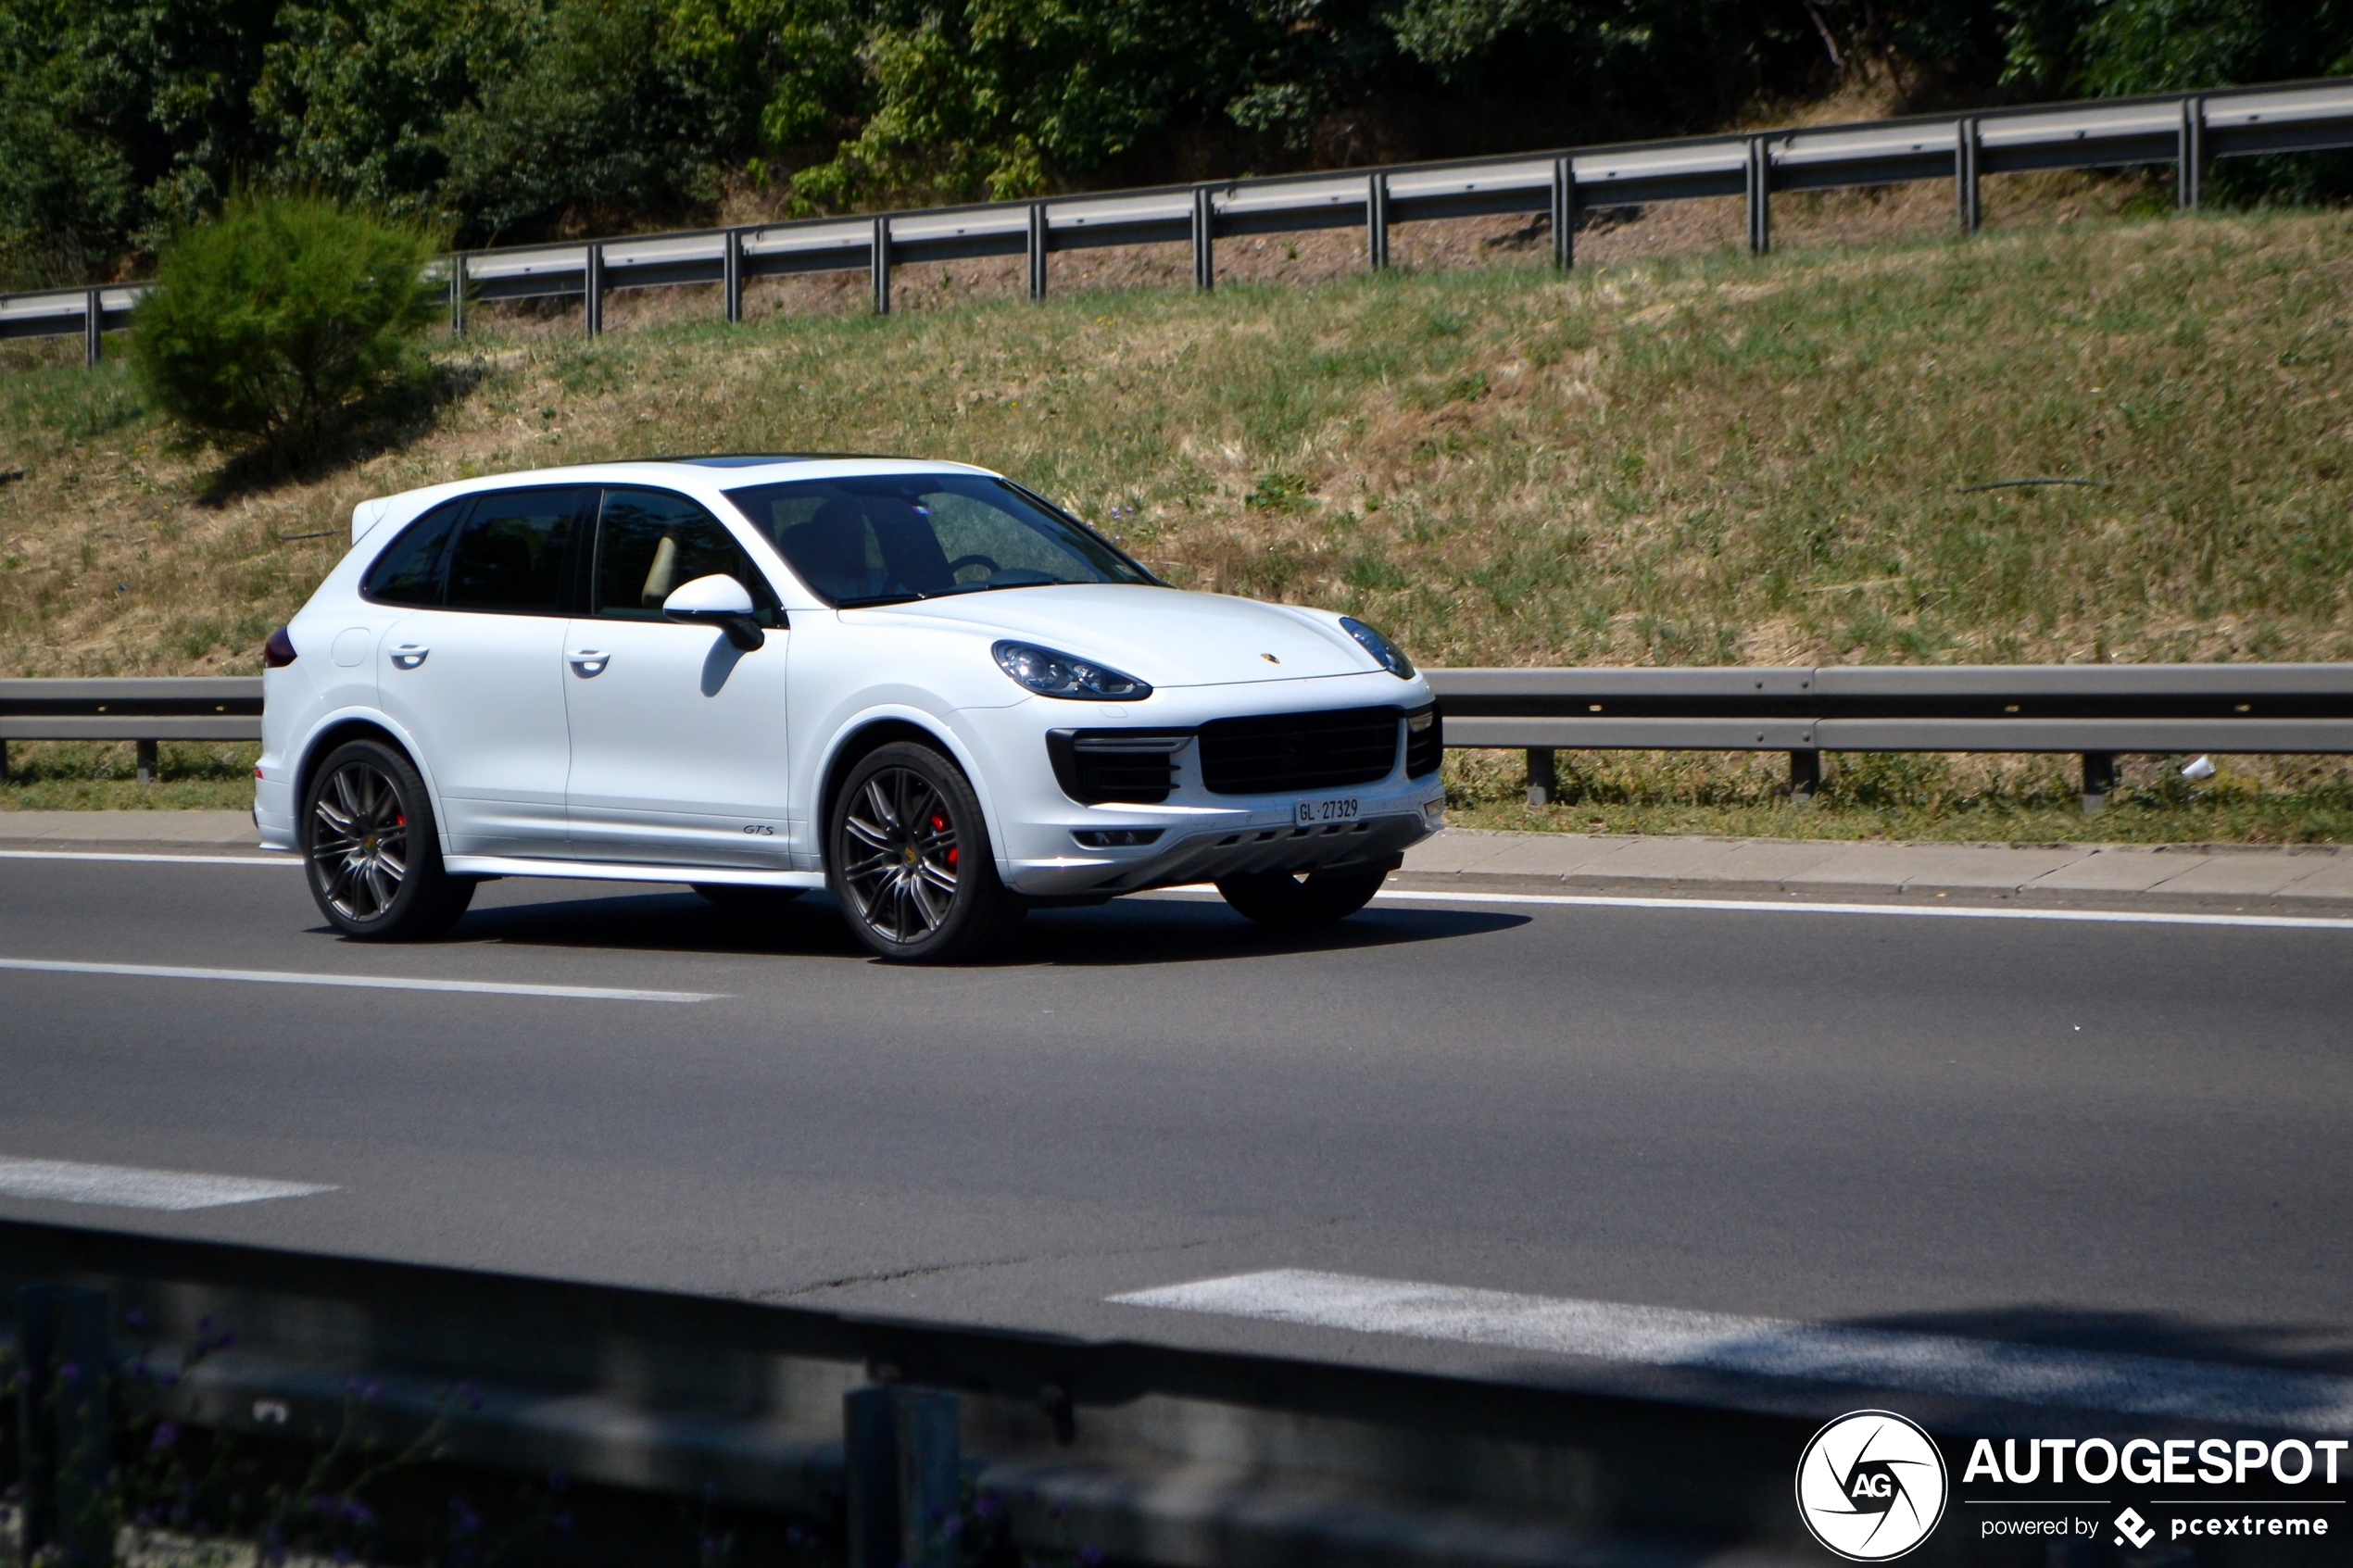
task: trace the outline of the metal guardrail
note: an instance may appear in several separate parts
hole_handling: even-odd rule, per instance
[[[258,677],[219,678],[0,679],[0,783],[8,778],[7,742],[14,739],[135,741],[140,783],[152,783],[159,740],[258,741],[261,737],[262,684]]]
[[[1689,1544],[1784,1543],[1798,1536],[1787,1480],[1809,1431],[1856,1400],[1854,1386],[1604,1364],[1517,1382],[876,1317],[751,1301],[9,1220],[0,1222],[0,1298],[37,1400],[60,1363],[137,1365],[169,1375],[170,1386],[114,1385],[173,1423],[260,1440],[325,1446],[343,1428],[352,1387],[373,1385],[367,1418],[390,1448],[436,1423],[435,1448],[454,1464],[796,1516],[849,1543],[852,1568],[963,1561],[923,1549],[909,1524],[956,1512],[960,1483],[1001,1499],[1015,1549],[1070,1557],[1083,1542],[1117,1562],[1212,1565],[1330,1561],[1587,1565],[1694,1562]],[[1997,1434],[2038,1416],[1926,1398],[1909,1407],[1955,1434]],[[31,1499],[58,1521],[84,1512],[52,1495]],[[225,1330],[234,1347],[195,1359],[193,1346]],[[1743,1559],[1780,1568],[1799,1560],[1774,1552]]]
[[[1787,750],[1793,795],[1808,795],[1818,784],[1822,752],[1908,751],[2081,754],[2085,809],[2096,810],[2113,787],[2119,753],[2353,754],[2353,664],[2218,664],[1627,669],[1464,669],[1424,671],[1441,704],[1448,746],[1528,749],[1530,803],[1553,798],[1555,749]]]
[[[1217,237],[1364,225],[1368,266],[1386,266],[1392,224],[1491,214],[1548,215],[1556,265],[1571,266],[1576,215],[1581,209],[1702,197],[1745,196],[1750,249],[1770,248],[1771,194],[1952,179],[1959,225],[1973,232],[1981,219],[1980,183],[1984,174],[2172,163],[2180,207],[2198,207],[2205,166],[2215,157],[2353,147],[2353,78],[2175,94],[2094,101],[1165,187],[457,253],[434,266],[448,285],[452,329],[463,331],[467,301],[580,296],[588,334],[602,331],[605,295],[618,289],[718,282],[726,320],[741,320],[744,286],[752,279],[820,271],[868,271],[876,311],[888,312],[894,265],[1024,254],[1030,297],[1045,296],[1051,253],[1106,245],[1189,243],[1196,286],[1213,287]],[[88,363],[98,362],[102,332],[124,324],[145,284],[0,295],[0,338],[83,334]]]
[[[2131,1413],[2087,1387],[2086,1402],[1881,1385],[1897,1363],[1753,1372],[1565,1355],[1490,1374],[1429,1374],[1385,1366],[1378,1348],[1340,1361],[879,1317],[766,1302],[9,1219],[0,1221],[0,1314],[8,1314],[29,1409],[57,1403],[50,1474],[26,1491],[27,1515],[59,1527],[78,1515],[70,1455],[102,1416],[85,1377],[61,1400],[67,1363],[167,1374],[111,1380],[115,1396],[149,1401],[140,1413],[246,1439],[323,1447],[343,1433],[360,1388],[371,1430],[392,1448],[431,1427],[436,1451],[460,1469],[569,1477],[571,1483],[799,1518],[849,1545],[849,1564],[947,1568],[937,1524],[966,1496],[996,1499],[1017,1552],[1194,1567],[1315,1562],[1649,1568],[1718,1561],[1725,1547],[1756,1568],[1824,1561],[1802,1543],[1790,1481],[1806,1437],[1826,1419],[1891,1398],[1936,1436],[1955,1474],[1978,1438],[2205,1432],[2196,1415]],[[2016,1548],[1950,1534],[1931,1555],[1940,1563],[2014,1563]],[[661,1561],[623,1540],[585,1561]]]
[[[1532,786],[1550,790],[1555,749],[1783,750],[1792,754],[1793,787],[1812,788],[1823,752],[1909,751],[2082,754],[2087,801],[2108,794],[2118,754],[2353,754],[2353,664],[2203,665],[1434,669],[1423,671],[1441,701],[1449,747],[1528,750]],[[258,677],[118,680],[0,679],[0,779],[8,738],[137,740],[145,780],[157,739],[259,740],[263,684]]]

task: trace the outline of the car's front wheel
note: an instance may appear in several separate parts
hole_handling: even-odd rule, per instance
[[[306,795],[301,838],[310,890],[327,921],[347,936],[368,940],[419,940],[443,935],[462,917],[477,885],[473,880],[450,877],[443,866],[432,808],[421,777],[400,751],[376,741],[354,741],[337,748],[314,771]]]
[[[977,799],[960,768],[927,746],[900,741],[878,747],[856,763],[834,803],[827,837],[829,878],[852,932],[866,947],[886,960],[946,963],[975,954],[998,938],[1012,922]]]
[[[1354,913],[1369,902],[1386,879],[1387,871],[1264,872],[1221,878],[1214,884],[1230,907],[1256,922],[1275,927],[1298,929],[1332,922]]]

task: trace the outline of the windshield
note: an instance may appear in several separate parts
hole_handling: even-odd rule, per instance
[[[965,474],[916,474],[786,482],[731,490],[727,495],[772,541],[800,579],[831,606],[851,608],[963,593],[1062,583],[1152,583],[1150,574],[1097,535],[1001,480]]]

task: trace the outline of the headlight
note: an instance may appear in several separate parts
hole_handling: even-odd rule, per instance
[[[1411,661],[1380,633],[1370,626],[1351,617],[1341,617],[1340,622],[1342,628],[1385,668],[1400,679],[1411,680],[1416,672]]]
[[[1019,685],[1038,695],[1069,699],[1117,701],[1137,701],[1151,696],[1151,686],[1112,669],[1042,646],[1001,640],[993,646],[992,652],[1001,670]]]

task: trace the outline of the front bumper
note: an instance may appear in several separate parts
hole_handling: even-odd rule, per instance
[[[1020,896],[1044,899],[1096,897],[1261,872],[1390,868],[1407,848],[1442,826],[1443,785],[1436,771],[1409,779],[1403,745],[1388,776],[1363,784],[1268,795],[1225,795],[1206,789],[1193,741],[1174,753],[1176,785],[1164,801],[1083,803],[1065,792],[1049,759],[1048,734],[1057,729],[1116,720],[1140,732],[1182,733],[1222,718],[1390,704],[1404,711],[1429,701],[1426,688],[1405,687],[1383,673],[1361,678],[1176,690],[1118,712],[1040,700],[997,709],[960,711],[954,721],[990,780],[998,866],[1007,887]],[[1298,808],[1335,797],[1353,798],[1357,809],[1348,822],[1299,825]]]

